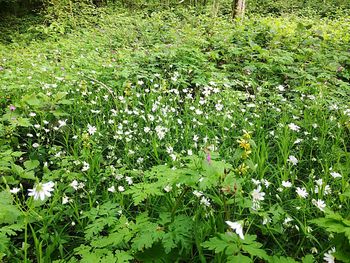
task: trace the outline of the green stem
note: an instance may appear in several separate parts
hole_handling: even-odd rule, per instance
[[[27,248],[28,232],[28,227],[27,218],[26,216],[24,221],[25,225],[25,230],[24,245],[24,263],[27,263]]]
[[[188,192],[189,188],[187,186],[182,192],[178,199],[177,200],[171,212],[171,218],[173,222],[175,214],[175,213],[177,209],[180,204],[180,203],[187,192]]]

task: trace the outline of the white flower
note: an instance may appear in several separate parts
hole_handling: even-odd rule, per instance
[[[164,187],[164,191],[166,192],[170,192],[172,189],[173,188],[169,185],[168,185]]]
[[[318,252],[317,248],[316,247],[312,247],[311,250],[312,255],[313,254],[317,254]]]
[[[195,112],[197,115],[200,115],[204,112],[199,109],[196,109]]]
[[[169,154],[173,153],[173,147],[171,146],[167,146],[166,149],[167,153]]]
[[[315,181],[318,186],[322,187],[323,183],[323,179],[321,178]]]
[[[46,198],[44,197],[50,197],[51,195],[50,191],[51,192],[54,191],[53,186],[54,188],[54,184],[51,180],[50,182],[44,183],[39,183],[35,185],[33,189],[28,189],[29,193],[28,195],[34,197],[34,200],[38,200],[40,198],[42,201]]]
[[[199,191],[195,190],[194,189],[193,193],[195,196],[199,198],[200,197],[204,194],[203,193]]]
[[[297,193],[299,197],[304,198],[305,198],[309,195],[308,194],[305,188],[303,188],[297,187],[296,189],[296,193]]]
[[[229,226],[232,230],[234,230],[239,237],[243,240],[244,240],[243,229],[242,224],[239,222],[237,222],[225,221]]]
[[[288,159],[288,161],[294,165],[297,165],[298,161],[298,159],[294,156],[290,155]]]
[[[78,186],[78,189],[83,189],[85,186],[86,185],[82,182],[80,182]]]
[[[208,199],[205,197],[203,195],[200,201],[201,204],[203,204],[208,207],[210,206],[210,202],[209,199]]]
[[[31,146],[34,148],[38,148],[40,145],[37,143],[35,143]]]
[[[63,196],[62,199],[62,204],[67,204],[69,202],[69,198],[67,196]]]
[[[108,188],[107,187],[107,191],[114,193],[115,192],[115,188],[114,185],[112,186]]]
[[[167,131],[167,128],[161,126],[157,126],[156,125],[155,130],[159,139],[162,140],[164,138]]]
[[[285,91],[285,89],[283,85],[280,85],[276,87],[276,89],[282,92],[283,91]]]
[[[120,192],[124,192],[125,190],[126,189],[122,186],[118,186],[118,191]]]
[[[15,194],[16,194],[22,189],[15,187],[11,189],[10,192],[10,193]]]
[[[299,132],[300,128],[299,126],[293,123],[291,123],[287,126],[293,131]]]
[[[253,178],[251,179],[253,183],[253,184],[258,185],[262,184],[261,183],[260,180],[258,180]]]
[[[270,217],[266,216],[268,217],[264,217],[262,223],[264,225],[265,225],[271,222],[272,221]]]
[[[90,126],[92,125],[88,124],[88,132],[91,136],[92,135],[97,131],[97,128],[94,126]]]
[[[330,173],[333,178],[340,178],[343,176],[339,173],[335,172],[332,172]]]
[[[66,126],[67,119],[63,120],[58,120],[59,126],[59,128]]]
[[[326,253],[325,252],[323,260],[327,262],[328,263],[334,263],[335,261],[335,256],[334,258],[333,253],[335,253],[335,247],[334,247]]]
[[[261,187],[260,185],[256,188],[258,189],[254,189],[251,194],[253,198],[253,201],[260,201],[264,200],[265,193],[263,192],[261,192]]]
[[[131,177],[126,176],[125,179],[129,185],[132,185],[133,183],[133,181]]]
[[[313,198],[312,202],[314,205],[322,211],[324,212],[326,210],[324,210],[326,206],[325,202],[323,200],[319,199],[317,201],[314,199]]]
[[[78,182],[75,180],[73,180],[70,184],[70,186],[74,188],[76,191],[78,188]]]
[[[171,159],[174,161],[176,161],[177,157],[176,154],[170,154]]]
[[[282,181],[282,186],[288,188],[292,187],[292,183],[289,181]]]
[[[149,133],[151,129],[148,127],[144,127],[144,131],[145,133]]]
[[[223,105],[219,103],[215,105],[215,107],[217,111],[221,111],[223,109]]]
[[[83,167],[82,167],[81,171],[84,171],[82,172],[89,170],[90,167],[88,163],[84,161],[83,163]]]
[[[289,222],[293,221],[293,219],[289,217],[286,217],[283,223],[283,225],[288,226],[290,226]]]
[[[267,180],[266,179],[262,179],[261,181],[265,186],[267,189],[269,187],[271,183]]]
[[[189,156],[192,156],[193,154],[192,150],[188,150],[187,153]]]
[[[330,186],[329,185],[325,185],[324,190],[324,194],[327,195],[331,194],[332,190]]]
[[[303,139],[297,138],[294,142],[293,144],[298,144],[303,141]]]

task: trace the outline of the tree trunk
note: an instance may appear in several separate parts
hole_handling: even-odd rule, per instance
[[[244,16],[246,1],[247,0],[233,0],[232,3],[232,17],[233,19],[238,18],[243,18]]]

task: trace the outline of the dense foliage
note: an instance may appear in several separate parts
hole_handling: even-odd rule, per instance
[[[291,15],[277,18],[254,16],[233,23],[219,12],[177,9],[133,12],[118,9],[102,8],[77,19],[79,26],[68,31],[64,21],[49,26],[21,24],[21,31],[8,33],[0,44],[0,257],[3,262],[305,262],[339,261],[349,262],[350,236],[349,174],[350,170],[350,44],[350,20],[346,15],[333,19],[302,18]]]

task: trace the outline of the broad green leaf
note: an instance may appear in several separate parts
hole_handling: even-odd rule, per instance
[[[35,94],[31,94],[33,95],[27,95],[22,98],[22,101],[26,103],[31,106],[40,106],[42,103],[40,99],[39,100]]]
[[[243,255],[239,253],[238,255],[230,256],[229,257],[228,255],[227,262],[234,263],[252,263],[253,261],[252,259],[247,256]]]
[[[310,254],[306,255],[306,256],[302,258],[302,263],[314,263],[315,262],[314,259],[313,255]]]
[[[29,160],[24,162],[24,167],[28,170],[32,170],[38,167],[40,163],[38,160]]]

